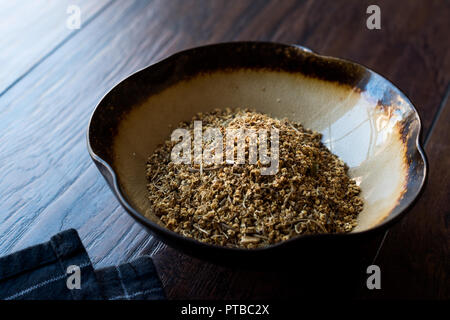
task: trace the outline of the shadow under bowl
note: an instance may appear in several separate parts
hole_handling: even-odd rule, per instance
[[[88,130],[88,148],[92,158],[121,204],[133,218],[167,244],[189,254],[211,261],[235,265],[252,264],[290,256],[300,251],[345,248],[381,232],[406,213],[423,188],[427,167],[424,153],[419,143],[421,127],[419,115],[408,98],[386,79],[361,65],[337,58],[322,56],[300,46],[258,42],[237,42],[204,46],[180,52],[135,73],[119,83],[103,97],[92,115]],[[265,248],[253,249],[226,248],[202,243],[173,232],[164,227],[151,210],[147,196],[146,162],[157,146],[167,139],[180,121],[187,121],[197,113],[228,107],[252,108],[277,118],[288,118],[323,134],[323,143],[349,165],[349,176],[355,179],[361,188],[365,206],[358,218],[358,226],[349,234],[324,234],[300,236]]]

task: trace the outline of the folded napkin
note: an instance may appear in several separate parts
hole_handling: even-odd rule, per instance
[[[146,256],[141,257],[130,263],[94,270],[86,251],[75,229],[70,229],[52,236],[50,241],[20,251],[4,257],[0,258],[0,299],[5,300],[25,299],[34,300],[78,300],[83,299],[96,300],[100,299],[115,300],[129,299],[156,300],[165,299],[164,291],[151,258]]]

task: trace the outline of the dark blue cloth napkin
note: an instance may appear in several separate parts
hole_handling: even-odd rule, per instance
[[[139,258],[132,262],[102,269],[94,270],[86,251],[75,229],[69,229],[52,237],[50,241],[20,251],[4,257],[0,258],[0,299],[5,300],[25,299],[34,300],[78,300],[82,299],[95,300],[103,299],[110,300],[126,300],[131,299],[156,300],[165,299],[164,291],[151,258],[144,256]]]

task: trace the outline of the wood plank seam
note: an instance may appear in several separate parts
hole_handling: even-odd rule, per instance
[[[428,143],[434,129],[439,119],[439,118],[443,111],[447,103],[448,98],[450,93],[450,84],[447,84],[447,86],[446,91],[437,111],[428,131],[424,140],[424,148],[426,147]]]
[[[42,57],[36,62],[27,70],[4,89],[0,94],[0,98],[9,90],[13,87],[23,79],[31,72],[43,62],[47,59],[77,34],[83,30],[83,27],[69,34],[61,41],[51,50]],[[83,24],[83,26],[87,26],[107,9],[115,0],[110,0],[107,4],[103,6],[100,10],[86,20]]]
[[[425,136],[423,147],[424,151],[425,150],[434,129],[439,119],[439,118],[443,111],[447,103],[450,91],[450,84],[447,84],[447,88],[443,98],[433,119],[429,129]],[[387,230],[386,230],[381,242],[379,246],[373,259],[372,265],[375,264],[378,257],[381,251],[387,237],[390,229],[389,229]]]

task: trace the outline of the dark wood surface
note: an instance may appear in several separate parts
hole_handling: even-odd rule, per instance
[[[208,298],[212,299],[281,298],[307,295],[297,272],[234,270],[193,259],[164,245],[134,222],[119,205],[90,159],[86,149],[85,134],[89,117],[96,104],[111,87],[130,73],[182,49],[215,42],[242,40],[267,40],[304,45],[321,54],[336,56],[356,61],[384,75],[406,93],[417,108],[423,121],[423,136],[430,164],[429,181],[423,196],[410,213],[386,234],[375,239],[356,257],[355,272],[364,273],[367,265],[375,261],[382,269],[382,291],[367,291],[364,281],[350,283],[352,297],[373,298],[449,298],[449,182],[449,128],[450,104],[448,100],[450,64],[448,31],[450,27],[450,5],[448,1],[292,1],[184,0],[114,1],[68,1],[36,2],[32,5],[17,1],[0,6],[0,256],[46,240],[56,232],[69,228],[77,229],[96,268],[115,265],[147,253],[153,257],[169,298]],[[367,5],[375,3],[381,7],[382,30],[368,30],[365,25]],[[66,8],[71,3],[81,7],[81,29],[72,31],[66,28]]]
[[[385,242],[376,261],[383,271],[384,279],[384,297],[389,298],[400,297],[410,299],[418,296],[428,299],[435,297],[450,297],[450,280],[447,275],[450,270],[450,257],[449,253],[450,237],[449,232],[450,216],[448,207],[450,196],[450,181],[448,177],[448,171],[450,167],[450,102],[447,90],[447,95],[443,100],[440,113],[434,126],[427,137],[425,148],[428,158],[430,170],[428,178],[428,185],[421,199],[410,213],[397,225],[388,232]],[[382,296],[380,291],[377,296]]]

